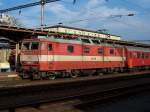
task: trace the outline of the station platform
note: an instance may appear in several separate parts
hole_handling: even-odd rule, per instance
[[[0,81],[14,80],[20,80],[20,78],[17,74],[16,72],[0,72]]]

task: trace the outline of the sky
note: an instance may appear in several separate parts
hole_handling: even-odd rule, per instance
[[[46,4],[45,9],[45,25],[48,26],[56,25],[61,22],[63,25],[94,30],[106,29],[108,33],[121,36],[124,40],[150,40],[150,20],[150,0],[77,0],[76,4],[72,4],[72,0],[61,0],[61,1],[53,3]],[[23,26],[27,27],[32,28],[40,27],[40,6],[37,6],[28,8],[21,10],[21,13],[18,11],[9,12],[7,13],[13,16],[19,20]],[[37,0],[0,0],[0,9],[3,9],[15,6],[24,4],[39,1]],[[131,13],[135,14],[135,16],[129,17],[131,16],[126,16]],[[122,17],[118,17],[117,15],[122,15]]]

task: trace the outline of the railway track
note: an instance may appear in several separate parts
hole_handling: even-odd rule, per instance
[[[141,92],[150,91],[150,87],[148,82],[147,84],[141,84],[133,86],[126,87],[112,88],[112,89],[101,92],[100,92],[90,95],[81,96],[80,100],[83,101],[77,104],[76,105],[81,107],[87,105],[85,106],[89,105],[94,104],[98,102],[98,103],[102,102],[103,103],[107,101],[111,100],[115,98],[119,98],[123,96],[133,95]]]
[[[125,73],[119,73],[107,74],[96,76],[88,76],[84,77],[68,78],[62,78],[58,79],[60,78],[53,80],[33,80],[35,81],[27,79],[23,80],[21,78],[16,80],[10,80],[4,79],[6,80],[0,80],[0,88],[4,88],[4,87],[8,88],[9,87],[24,86],[40,85],[45,84],[43,85],[48,84],[66,83],[79,81],[94,80],[99,79],[97,80],[106,79],[110,79],[108,80],[114,79],[112,80],[116,79],[114,80],[118,79],[117,80],[120,78],[127,77],[137,76],[139,77],[138,75],[146,74],[150,73],[150,70],[146,71],[137,72]]]
[[[150,87],[147,86],[149,85],[145,85],[144,89],[143,87],[144,85],[140,86],[142,87],[137,86],[137,87],[122,88],[118,88],[111,90],[106,91],[99,93],[97,93],[89,95],[81,96],[70,100],[66,100],[55,102],[44,104],[40,106],[38,105],[32,106],[34,107],[29,107],[21,108],[17,109],[17,112],[27,111],[31,111],[34,110],[34,112],[47,112],[48,110],[52,110],[49,112],[56,112],[54,111],[60,112],[64,112],[64,110],[68,112],[83,112],[80,110],[86,110],[88,106],[90,108],[91,106],[98,105],[106,103],[111,102],[114,100],[116,101],[116,99],[119,100],[126,98],[127,98],[132,95],[133,96],[134,96],[141,93],[146,93],[150,91]]]
[[[0,109],[10,109],[10,110],[14,109],[18,107],[27,106],[38,105],[51,102],[51,103],[64,100],[68,100],[79,99],[83,104],[87,104],[95,100],[92,99],[103,100],[125,94],[130,93],[136,92],[144,90],[149,90],[150,88],[150,73],[146,72],[148,73],[141,75],[126,77],[128,76],[122,77],[117,77],[113,79],[111,78],[102,79],[82,80],[75,81],[62,83],[52,83],[48,84],[48,83],[36,85],[20,86],[4,88],[0,88]]]

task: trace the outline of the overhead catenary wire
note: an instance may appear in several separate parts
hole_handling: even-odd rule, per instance
[[[17,6],[10,8],[0,10],[0,13],[3,13],[11,11],[20,10],[24,8],[33,7],[34,6],[41,5],[41,30],[43,30],[44,22],[44,6],[46,3],[50,3],[59,1],[61,0],[40,0],[40,1],[26,4]]]
[[[24,8],[34,6],[41,4],[40,0],[39,2],[32,3],[20,6],[17,6],[15,7],[2,10],[0,10],[0,12],[10,11],[15,10],[16,10]],[[99,17],[88,18],[76,20],[67,22],[62,22],[65,23],[72,24],[80,22],[88,21],[93,20],[100,18],[106,18],[108,17],[97,16]],[[44,3],[46,3],[58,1],[63,1],[61,0],[44,0]],[[74,0],[73,2],[74,4],[76,0]],[[127,0],[123,0],[126,1],[127,3]],[[107,1],[108,1],[109,0],[107,0]],[[120,15],[120,17],[121,17],[121,16]],[[42,25],[43,25],[43,24],[42,23]]]
[[[22,5],[17,6],[10,8],[0,10],[0,13],[5,13],[6,12],[13,11],[21,9],[30,7],[40,5],[42,4],[41,1],[37,1],[39,2],[35,2]],[[61,0],[44,0],[45,5],[47,3],[48,3],[60,1]]]
[[[120,18],[124,16],[132,16],[130,15],[134,16],[136,14],[128,14],[124,15],[116,15],[102,16],[98,16],[90,18],[85,18],[71,21],[58,22],[61,23],[74,24],[75,23],[88,21],[92,20],[97,21],[100,19],[105,19],[103,20],[108,19],[110,19],[118,17]]]
[[[41,5],[41,30],[43,30],[44,22],[44,6],[45,4],[55,2],[60,1],[62,0],[39,0],[41,1],[26,4],[17,6],[10,8],[0,10],[0,13],[5,13],[11,11],[20,10],[24,8],[33,7],[34,6]],[[75,4],[76,0],[73,0],[73,4]]]
[[[10,8],[8,8],[0,10],[0,13],[4,13],[7,12],[21,9],[25,8],[39,5],[43,5],[49,3],[60,1],[62,0],[40,0],[40,1],[26,4],[22,5],[20,5]],[[73,4],[77,3],[76,2],[76,0],[73,0]]]
[[[150,15],[150,9],[145,8],[138,4],[133,2],[134,1],[129,0],[131,1],[125,0],[121,0],[121,2],[126,3],[128,5],[129,4],[133,6],[141,9],[145,12],[149,13]],[[134,8],[132,7],[132,9],[136,9]]]

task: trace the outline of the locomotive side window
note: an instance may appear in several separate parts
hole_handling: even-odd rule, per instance
[[[74,51],[74,46],[70,45],[67,47],[67,51],[70,53],[73,53]]]
[[[52,51],[53,47],[52,48],[52,44],[48,44],[48,50],[51,51]]]
[[[93,40],[91,41],[95,44],[100,44],[99,40]]]
[[[110,54],[113,55],[114,55],[115,51],[114,53],[114,49],[110,49]]]
[[[103,54],[104,51],[103,48],[98,48],[98,54]]]
[[[32,50],[37,50],[39,47],[39,42],[32,42],[31,49]]]
[[[24,44],[23,42],[22,49],[23,50],[29,50],[30,48],[30,42],[25,42]]]
[[[83,50],[84,53],[89,53],[90,51],[91,50],[87,47],[84,47]]]
[[[81,39],[83,43],[91,43],[89,39]]]

